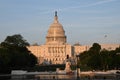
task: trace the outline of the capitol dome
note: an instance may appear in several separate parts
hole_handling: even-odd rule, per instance
[[[55,43],[59,44],[63,44],[66,43],[66,39],[65,32],[62,25],[59,23],[58,19],[57,12],[55,12],[54,22],[51,24],[48,30],[48,32],[46,38],[46,44],[57,44]]]

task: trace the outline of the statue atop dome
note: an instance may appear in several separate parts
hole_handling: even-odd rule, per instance
[[[57,11],[55,11],[54,23],[59,23],[57,13]]]
[[[55,11],[55,16],[57,16],[57,11]]]

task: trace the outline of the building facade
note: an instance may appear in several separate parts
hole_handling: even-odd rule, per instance
[[[67,38],[65,34],[65,32],[62,25],[59,23],[58,19],[57,12],[55,12],[54,20],[52,24],[50,26],[47,33],[46,38],[46,43],[44,45],[38,46],[29,46],[28,48],[36,57],[37,55],[40,64],[44,62],[44,63],[48,63],[49,65],[49,63],[54,64],[64,64],[67,56],[72,57],[73,55],[72,46],[69,44],[67,44],[67,40],[66,40]]]
[[[63,27],[58,20],[57,12],[55,12],[54,20],[52,24],[51,24],[49,28],[46,36],[46,40],[45,44],[38,46],[31,46],[27,47],[29,51],[30,49],[31,53],[33,53],[38,59],[39,64],[44,64],[42,63],[49,64],[64,64],[67,56],[68,57],[72,60],[73,58],[74,60],[74,57],[80,53],[82,53],[84,51],[89,50],[90,46],[86,46],[76,45],[73,46],[67,43],[67,35],[66,37],[64,29]],[[112,47],[111,48],[112,50]]]

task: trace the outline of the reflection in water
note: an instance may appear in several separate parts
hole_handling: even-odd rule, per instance
[[[62,80],[67,79],[69,80],[70,79],[75,80],[75,76],[73,75],[37,75],[34,77],[42,79],[64,79]]]
[[[58,74],[49,74],[45,75],[47,74],[43,74],[41,75],[14,75],[10,76],[10,75],[5,76],[7,75],[1,76],[0,74],[0,80],[78,80],[76,76],[77,75],[72,75]],[[103,75],[105,76],[101,75],[103,76],[100,75],[98,76],[92,76],[94,77],[86,76],[80,76],[80,80],[120,80],[120,75],[113,75],[115,76],[111,75],[113,76],[109,75]]]
[[[6,79],[9,80],[76,80],[76,77],[73,75],[54,75],[48,74],[50,75],[26,75],[16,76],[12,76],[11,79]]]

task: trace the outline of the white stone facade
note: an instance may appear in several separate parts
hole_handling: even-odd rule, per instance
[[[31,53],[33,53],[38,59],[39,64],[44,64],[42,63],[49,64],[64,64],[67,56],[69,56],[69,58],[74,59],[75,56],[83,52],[84,51],[89,50],[90,46],[85,46],[77,45],[73,46],[69,44],[67,44],[67,38],[65,34],[65,32],[62,25],[59,23],[58,19],[57,12],[55,12],[54,22],[51,24],[48,30],[48,32],[46,36],[46,43],[44,45],[36,46],[31,46],[27,47],[29,51],[30,49]],[[116,49],[114,48],[119,47],[119,45],[103,45],[100,47],[102,47],[106,49]]]
[[[73,55],[72,47],[71,45],[66,43],[67,40],[66,39],[65,30],[64,32],[63,26],[59,23],[58,19],[57,12],[55,12],[54,22],[51,24],[48,30],[48,32],[46,36],[46,43],[44,45],[38,46],[32,46],[26,47],[36,56],[37,56],[39,63],[40,64],[44,63],[43,62],[47,64],[64,64],[66,59],[67,55],[70,57],[74,56]]]

